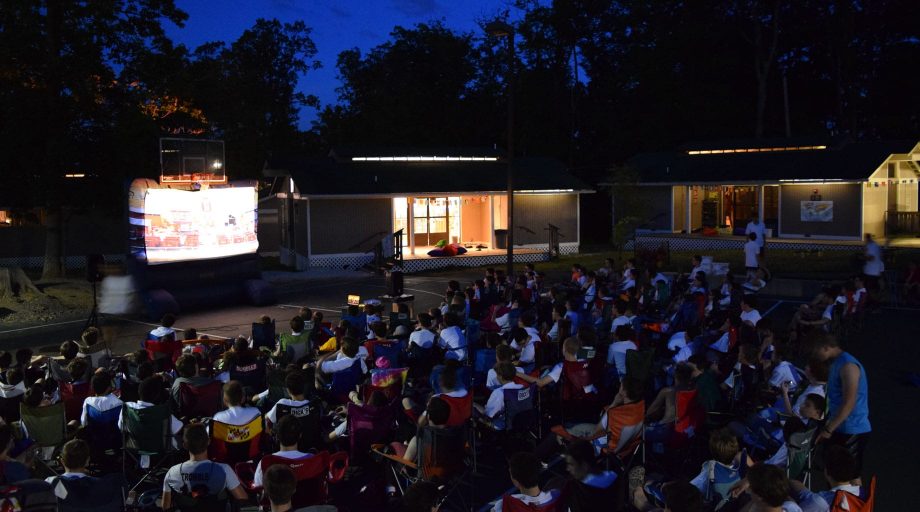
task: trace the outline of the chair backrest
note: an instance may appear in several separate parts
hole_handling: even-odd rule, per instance
[[[455,476],[461,473],[465,467],[464,456],[467,439],[466,430],[462,427],[439,428],[431,426],[420,427],[415,435],[418,446],[417,454],[417,462],[422,478],[426,480],[434,480],[445,483]]]
[[[70,382],[59,382],[59,389],[61,397],[61,401],[64,403],[67,421],[80,421],[82,413],[83,401],[89,396],[90,390],[90,386],[89,382],[72,383]]]
[[[32,408],[22,404],[20,408],[20,417],[30,436],[40,447],[60,446],[64,443],[66,436],[66,416],[64,403],[60,402],[49,406]]]
[[[87,416],[87,423],[84,427],[88,434],[90,447],[94,450],[104,450],[117,448],[121,448],[122,438],[121,433],[118,427],[118,421],[124,406],[119,406],[102,411],[92,406],[86,405]]]
[[[267,388],[267,378],[265,361],[259,357],[253,357],[243,361],[239,361],[230,365],[229,372],[229,379],[239,381],[244,388],[249,388],[253,394],[260,393]]]
[[[352,391],[356,391],[356,389],[363,379],[363,370],[361,365],[361,361],[358,357],[354,362],[350,368],[333,373],[330,389],[330,393],[334,401],[338,403],[345,403],[348,399],[348,394]]]
[[[787,450],[787,475],[793,479],[798,479],[806,469],[808,464],[808,458],[815,446],[814,440],[817,433],[817,427],[804,431],[790,434],[786,440]]]
[[[322,414],[322,410],[319,404],[321,402],[311,400],[306,404],[299,406],[294,406],[282,404],[276,404],[276,418],[279,422],[284,416],[291,415],[296,418],[301,427],[301,437],[298,445],[298,449],[305,452],[310,450],[317,449],[323,445],[321,430],[320,425]]]
[[[181,383],[179,391],[179,416],[188,418],[211,417],[222,409],[222,382],[216,380],[200,386],[194,386],[188,383]]]
[[[118,512],[123,510],[126,486],[124,476],[116,473],[100,477],[69,478],[57,477],[52,481],[52,487],[63,486],[67,493],[58,493],[58,497],[64,494],[65,498],[59,498],[58,510],[62,512]]]
[[[309,336],[305,335],[295,336],[289,333],[282,333],[280,336],[280,340],[287,353],[287,356],[291,362],[296,362],[307,355],[310,349],[312,348],[309,343]]]
[[[518,432],[526,430],[535,424],[537,412],[534,405],[534,399],[536,392],[536,387],[533,385],[519,389],[503,389],[505,425],[505,430]]]
[[[626,375],[641,382],[643,387],[647,384],[651,376],[653,367],[654,353],[654,349],[642,349],[640,350],[627,350],[626,355]]]
[[[262,424],[262,417],[261,414],[246,424],[237,426],[215,421],[210,423],[211,441],[209,448],[210,459],[232,465],[251,460],[259,455],[261,439],[263,431]]]
[[[446,424],[450,427],[460,426],[466,423],[472,415],[473,393],[469,392],[463,397],[453,397],[446,395],[438,396],[450,406],[450,415]]]
[[[367,348],[371,362],[375,361],[378,357],[385,357],[389,362],[389,368],[396,368],[400,366],[400,361],[402,350],[400,343],[395,340],[373,340],[365,343],[365,347]]]
[[[261,347],[266,347],[272,350],[275,348],[275,322],[273,319],[272,322],[268,324],[258,323],[252,323],[252,331],[253,348],[258,349]]]
[[[51,484],[41,479],[29,479],[18,482],[13,486],[0,485],[0,510],[6,511],[13,510],[21,510],[27,512],[58,512],[58,503]]]
[[[872,512],[874,509],[874,505],[876,482],[876,478],[874,475],[870,481],[868,493],[865,499],[842,490],[837,490],[834,495],[832,503],[830,505],[830,512],[841,512],[845,511],[852,512]]]
[[[676,392],[676,413],[675,432],[692,436],[696,428],[702,423],[705,414],[697,399],[697,389],[683,390]]]
[[[464,388],[469,390],[472,389],[472,373],[469,366],[459,366],[457,369],[457,380]],[[444,365],[437,365],[432,368],[429,380],[429,383],[434,393],[441,393],[442,391],[438,382],[440,373],[444,370]]]
[[[396,408],[395,407],[396,401],[385,406],[379,407],[368,405],[359,406],[353,403],[349,403],[347,409],[347,430],[349,435],[350,453],[351,460],[362,460],[366,458],[372,444],[390,441],[394,425]]]
[[[562,397],[563,401],[584,399],[587,398],[584,388],[592,384],[592,374],[590,361],[564,361],[562,375]]]
[[[286,465],[293,470],[297,484],[296,491],[292,498],[292,508],[296,509],[324,503],[327,497],[327,476],[329,464],[329,453],[325,450],[311,456],[295,459],[290,459],[273,455],[267,455],[261,459],[261,467],[264,474],[272,465],[279,464]]]
[[[568,508],[561,497],[561,493],[555,492],[555,496],[550,502],[540,505],[525,503],[520,500],[515,498],[510,493],[502,497],[502,512],[562,512],[568,510]]]
[[[620,455],[630,451],[641,439],[642,430],[644,426],[645,407],[644,400],[607,409],[608,423],[608,450],[615,455]]]
[[[129,450],[148,453],[165,453],[170,447],[169,437],[174,434],[171,430],[171,413],[167,404],[160,404],[138,409],[125,405],[123,431],[125,435],[125,447]]]
[[[151,360],[156,362],[161,365],[160,367],[164,369],[173,369],[176,359],[181,355],[182,347],[181,341],[175,340],[152,339],[148,338],[144,343],[144,347],[148,354]]]
[[[0,397],[0,418],[9,423],[20,420],[20,406],[25,395],[21,394],[13,397]]]

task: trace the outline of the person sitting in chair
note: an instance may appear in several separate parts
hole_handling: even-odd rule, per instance
[[[53,476],[45,478],[47,482],[52,483],[56,478],[67,479],[85,478],[88,477],[87,470],[90,460],[90,447],[84,440],[78,439],[72,439],[63,446],[61,454],[61,461],[64,468],[65,472],[59,476]]]
[[[9,456],[10,450],[14,447],[13,427],[9,424],[0,424],[0,484],[9,484],[30,478],[29,470],[25,465]]]
[[[428,426],[435,428],[445,428],[450,416],[450,408],[447,402],[437,397],[433,397],[429,402],[427,411]],[[415,463],[418,453],[418,444],[417,437],[413,436],[407,444],[395,443],[390,445],[402,459]]]
[[[295,474],[291,468],[282,464],[275,464],[266,471],[264,487],[265,493],[269,500],[270,508],[271,512],[286,512],[290,511],[297,512],[323,512],[336,510],[336,508],[328,505],[316,505],[295,510],[292,507],[292,500],[297,488],[297,482]]]
[[[173,410],[178,410],[180,403],[180,391],[182,383],[195,387],[206,385],[214,381],[210,376],[199,375],[199,366],[197,357],[191,354],[184,354],[177,359],[175,364],[178,377],[174,380],[170,389],[170,398],[172,402]]]
[[[541,388],[552,383],[558,383],[561,379],[564,368],[564,363],[560,362],[555,365],[548,373],[539,378],[535,378],[523,373],[518,373],[517,377],[526,382],[534,384]],[[576,337],[568,337],[563,343],[562,349],[564,361],[569,362],[587,362],[578,358],[578,353],[582,346],[582,342]],[[594,384],[589,384],[583,388],[585,393],[596,393],[597,390]]]
[[[317,367],[319,371],[316,372],[317,386],[319,388],[325,387],[325,383],[331,383],[333,374],[342,371],[347,371],[354,365],[355,361],[360,361],[362,374],[367,374],[367,368],[366,363],[359,350],[361,347],[355,338],[349,336],[341,339],[341,349],[321,357],[317,362]]]
[[[244,405],[245,394],[242,385],[237,381],[230,381],[223,387],[223,403],[228,408],[213,415],[213,421],[236,426],[247,425],[262,413],[257,408]]]
[[[618,503],[616,484],[618,477],[613,471],[599,469],[596,465],[596,457],[594,448],[590,442],[580,439],[573,442],[568,446],[565,458],[566,466],[571,478],[566,484],[564,493],[570,511],[576,512],[597,510],[596,505],[604,502],[609,510],[622,510],[624,503]]]
[[[208,447],[210,439],[204,424],[193,423],[186,427],[183,434],[183,445],[189,454],[189,460],[171,467],[165,475],[163,484],[162,507],[164,511],[176,509],[183,510],[194,510],[194,505],[190,508],[183,508],[174,495],[201,497],[218,497],[228,491],[233,498],[242,501],[248,497],[233,469],[226,464],[213,462],[208,459]]]
[[[540,460],[533,454],[529,452],[518,452],[511,456],[508,463],[511,482],[518,492],[493,503],[492,512],[502,512],[504,508],[504,499],[513,500],[526,505],[541,506],[553,502],[559,495],[559,490],[549,491],[541,490],[539,483],[542,466]]]
[[[301,428],[300,424],[295,417],[289,415],[281,418],[277,425],[278,438],[281,449],[272,455],[286,459],[297,460],[309,458],[312,454],[299,451],[297,446],[301,436]],[[253,485],[258,487],[263,485],[263,469],[260,461],[257,466],[253,476]]]
[[[505,405],[504,400],[504,390],[509,389],[523,389],[523,386],[514,381],[516,375],[524,375],[522,374],[517,374],[514,366],[510,363],[499,363],[496,367],[500,387],[492,391],[486,404],[484,407],[478,404],[474,404],[477,411],[491,422],[492,427],[496,430],[504,430],[506,427],[503,413]]]
[[[111,375],[105,371],[101,371],[92,376],[91,382],[91,387],[94,395],[87,397],[84,401],[81,417],[81,425],[87,426],[89,421],[88,412],[88,408],[92,407],[100,412],[104,412],[114,408],[123,406],[123,402],[113,394],[114,389]]]
[[[138,388],[138,401],[125,403],[125,407],[138,410],[152,407],[159,402],[164,390],[161,379],[156,376],[145,378],[140,384]],[[183,423],[174,416],[170,414],[170,433],[172,438],[173,446],[178,447],[177,439],[174,437],[180,432],[183,427]],[[118,427],[120,431],[125,431],[125,413],[123,408],[118,420]]]
[[[306,377],[304,373],[299,371],[291,371],[285,377],[285,387],[288,397],[282,397],[276,403],[268,412],[265,416],[268,421],[269,427],[267,430],[270,432],[279,421],[278,416],[278,406],[286,407],[292,409],[300,409],[309,404],[311,400],[305,399]]]

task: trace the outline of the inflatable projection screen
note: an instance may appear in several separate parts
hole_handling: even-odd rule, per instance
[[[132,183],[129,193],[129,266],[140,288],[149,317],[156,320],[162,313],[246,302],[259,305],[275,302],[270,286],[262,280],[258,269],[257,242],[257,193],[253,184],[213,186],[202,190],[192,190],[192,184],[178,184],[163,186],[154,180],[138,179]]]

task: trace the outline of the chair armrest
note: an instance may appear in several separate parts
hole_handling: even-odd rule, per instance
[[[328,468],[329,476],[329,483],[337,483],[343,478],[349,466],[349,460],[348,453],[344,451],[336,452],[330,455]]]
[[[253,485],[254,474],[257,466],[251,462],[240,462],[234,465],[234,471],[245,489],[250,492],[254,492],[256,488]]]
[[[417,464],[392,454],[387,454],[382,451],[385,445],[372,445],[371,451],[384,458],[412,469],[417,471],[418,467]]]

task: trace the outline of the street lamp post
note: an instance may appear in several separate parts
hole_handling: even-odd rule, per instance
[[[513,210],[514,202],[513,163],[514,159],[514,93],[515,71],[515,54],[514,31],[512,26],[506,22],[497,20],[486,25],[485,30],[491,36],[508,39],[508,45],[509,65],[506,80],[506,90],[508,107],[507,118],[507,154],[506,158],[507,186],[506,198],[507,206],[507,231],[506,274],[510,280],[514,278],[513,260],[514,216]]]

